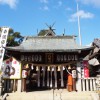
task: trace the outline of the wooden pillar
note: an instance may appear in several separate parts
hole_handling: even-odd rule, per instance
[[[12,78],[11,83],[11,93],[13,90],[13,82],[14,82]]]
[[[54,67],[54,71],[55,83],[55,88],[57,88],[57,71],[55,65]]]
[[[23,93],[24,89],[23,82],[23,77],[21,80],[21,90]]]
[[[4,91],[7,92],[7,80],[5,78],[4,83]]]
[[[50,81],[50,88],[52,88],[52,66],[50,69],[50,76],[51,74]]]
[[[7,92],[9,92],[10,84],[10,80],[8,78],[7,80]]]
[[[38,66],[37,74],[38,76],[38,87],[40,87],[40,66]]]
[[[26,79],[24,77],[22,80],[22,91],[26,91]]]
[[[82,91],[81,78],[81,64],[78,60],[77,65],[77,76],[76,89],[78,91]]]
[[[24,91],[26,91],[26,77],[24,80]]]
[[[60,67],[60,68],[61,80],[61,87],[64,87],[63,75],[63,66]]]
[[[14,78],[14,80],[13,83],[14,81],[13,86],[13,90],[15,93],[16,90],[15,85],[16,87],[16,83]]]
[[[73,91],[76,91],[76,78],[73,78]]]

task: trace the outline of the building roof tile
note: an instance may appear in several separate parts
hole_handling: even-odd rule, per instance
[[[75,38],[75,36],[37,36],[35,37],[26,37],[20,45],[15,47],[6,47],[6,49],[11,50],[23,52],[63,52],[61,51],[71,52],[81,50],[87,49],[91,49],[91,47],[85,47],[84,45],[84,47],[77,44]]]

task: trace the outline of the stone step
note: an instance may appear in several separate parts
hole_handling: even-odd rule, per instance
[[[15,93],[9,93],[9,96],[5,99],[10,100],[99,100],[98,95],[97,93],[93,92],[73,92],[59,91],[33,91],[35,92],[31,92],[25,93],[27,92]]]

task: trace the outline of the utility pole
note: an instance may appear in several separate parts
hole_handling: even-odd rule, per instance
[[[82,39],[80,29],[80,15],[78,13],[79,9],[78,4],[77,2],[77,10],[78,22],[78,28],[79,40],[80,46],[82,46]]]

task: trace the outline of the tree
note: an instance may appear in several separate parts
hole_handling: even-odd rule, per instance
[[[10,28],[9,31],[9,32],[7,40],[7,46],[18,46],[23,40],[23,36],[21,36],[20,32],[14,32],[14,30]]]
[[[18,46],[23,40],[23,36],[21,36],[20,32],[13,32],[15,31],[11,28],[10,27],[8,35],[7,42],[6,46]],[[0,29],[1,31],[1,26]]]

